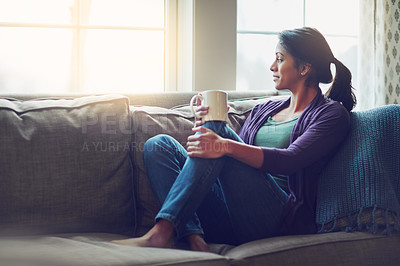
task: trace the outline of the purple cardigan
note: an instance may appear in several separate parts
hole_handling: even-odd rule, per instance
[[[341,104],[326,97],[320,91],[299,117],[293,129],[290,140],[290,146],[286,149],[282,149],[262,147],[264,158],[262,169],[272,174],[283,174],[288,175],[288,182],[290,193],[283,213],[280,234],[300,234],[313,233],[317,231],[315,220],[315,211],[318,177],[322,169],[338,148],[339,144],[345,139],[350,127],[349,113]],[[290,98],[286,100],[271,101],[255,106],[239,132],[239,136],[247,143],[253,145],[256,133],[265,122],[269,116],[272,116],[290,105]]]

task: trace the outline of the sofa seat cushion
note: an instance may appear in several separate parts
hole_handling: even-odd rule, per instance
[[[119,95],[105,95],[68,99],[47,99],[23,101],[8,99],[0,99],[0,164],[2,170],[0,176],[0,234],[34,234],[76,232],[103,232],[132,234],[134,226],[134,201],[132,183],[132,170],[129,145],[131,141],[129,111],[129,102],[127,98]]]
[[[114,244],[109,241],[124,238],[120,235],[108,234],[93,234],[67,235],[39,236],[12,238],[0,238],[0,264],[16,266],[25,265],[35,266],[52,265],[73,266],[78,265],[84,266],[134,265],[190,265],[218,266],[229,265],[229,261],[226,257],[212,253],[185,251],[186,250],[168,249],[146,248],[123,246]]]
[[[340,232],[322,234],[287,236],[264,239],[247,243],[224,251],[221,254],[228,257],[237,265],[325,265],[397,265],[400,258],[400,234],[394,234],[391,236],[376,235],[364,232],[354,232],[352,233]]]

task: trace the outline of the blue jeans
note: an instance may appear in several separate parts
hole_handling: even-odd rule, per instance
[[[276,183],[270,175],[265,172],[247,165],[231,157],[226,156],[215,159],[194,158],[188,157],[185,148],[173,138],[167,135],[157,135],[146,142],[144,148],[144,160],[148,177],[152,188],[162,207],[156,217],[156,221],[160,219],[166,219],[174,225],[178,239],[191,234],[203,234],[206,241],[216,243],[223,243],[235,245],[254,240],[269,237],[276,235],[280,224],[280,218],[288,196]],[[221,136],[242,142],[239,136],[223,122],[207,122],[203,126],[212,130]]]

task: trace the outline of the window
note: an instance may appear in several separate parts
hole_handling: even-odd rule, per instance
[[[345,64],[351,71],[353,75],[353,86],[357,87],[357,57],[358,35],[358,0],[338,0],[334,1],[320,0],[237,0],[237,69],[236,86],[237,90],[252,90],[257,89],[270,90],[274,88],[269,67],[274,59],[278,33],[282,30],[306,26],[315,27],[325,36],[335,56]],[[329,86],[321,85],[323,89]]]
[[[165,4],[164,0],[28,0],[0,0],[0,93],[57,93],[78,92],[82,93],[103,92],[151,92],[164,90],[165,70]]]

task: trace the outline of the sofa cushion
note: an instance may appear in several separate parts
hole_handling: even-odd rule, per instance
[[[132,141],[134,164],[135,194],[137,197],[137,208],[138,226],[137,235],[141,235],[147,231],[154,223],[154,218],[160,206],[153,193],[148,182],[143,161],[142,154],[144,143],[150,138],[159,134],[167,134],[172,136],[185,146],[188,136],[193,134],[192,128],[194,125],[194,117],[189,106],[186,105],[169,109],[159,107],[141,106],[131,106],[132,127],[133,137]],[[239,131],[250,111],[256,104],[267,101],[269,97],[263,97],[256,99],[247,99],[231,101],[229,103],[230,108],[228,118],[228,123],[233,130]]]
[[[0,264],[10,266],[47,266],[51,265],[58,266],[102,266],[151,265],[178,265],[182,266],[186,265],[211,266],[229,266],[229,261],[226,257],[211,253],[205,252],[197,252],[173,249],[150,248],[134,247],[117,245],[110,242],[111,240],[120,239],[121,235],[109,234],[82,234],[78,235],[68,234],[57,235],[37,236],[18,238],[0,238]]]
[[[129,102],[126,97],[115,95],[106,95],[67,99],[47,99],[24,101],[8,99],[0,99],[0,164],[2,170],[0,176],[0,234],[34,234],[72,232],[104,232],[129,234],[133,232],[134,222],[134,201],[132,183],[132,170],[129,145],[131,141],[129,111]]]
[[[400,234],[396,234],[389,237],[380,235],[375,235],[364,232],[355,232],[351,233],[341,232],[306,235],[298,235],[277,237],[253,241],[224,251],[220,254],[228,257],[233,261],[233,265],[241,266],[250,265],[278,265],[282,266],[287,265],[360,265],[397,265],[400,258],[399,248],[400,246]]]

